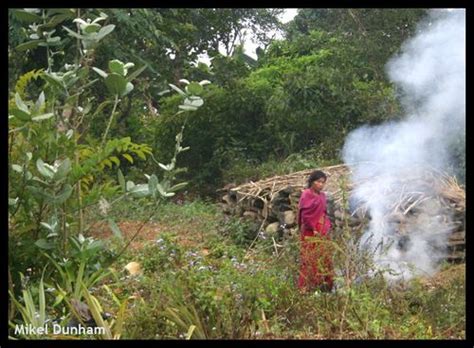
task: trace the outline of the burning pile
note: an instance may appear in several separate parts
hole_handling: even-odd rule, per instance
[[[394,184],[384,188],[386,195],[396,195],[392,205],[386,208],[382,223],[394,233],[400,250],[406,248],[419,232],[412,226],[419,226],[432,231],[427,242],[440,249],[448,247],[446,259],[453,261],[463,261],[465,256],[465,191],[454,178],[432,169],[412,170],[413,175],[398,178]],[[251,182],[235,187],[226,187],[222,200],[222,208],[225,213],[257,221],[267,233],[282,238],[297,234],[297,210],[299,198],[309,175],[313,169],[280,176],[276,176],[255,182]],[[351,198],[354,185],[351,181],[352,169],[345,165],[320,168],[329,176],[324,190],[328,199],[328,214],[332,222],[336,235],[346,223],[359,236],[363,233],[371,219],[367,206],[368,196],[365,202]]]

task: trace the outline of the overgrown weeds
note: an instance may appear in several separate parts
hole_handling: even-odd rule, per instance
[[[142,279],[136,285],[135,290],[143,296],[130,313],[130,318],[127,322],[126,336],[133,337],[193,339],[198,338],[256,338],[395,339],[432,339],[445,338],[462,339],[464,335],[464,276],[461,272],[443,287],[430,291],[418,285],[418,279],[396,285],[389,284],[380,272],[368,277],[359,277],[362,271],[361,262],[366,262],[366,270],[371,266],[365,255],[357,256],[355,247],[351,243],[341,247],[341,239],[334,240],[338,289],[332,293],[314,292],[302,295],[296,288],[299,242],[297,238],[286,240],[275,246],[269,237],[257,239],[251,249],[248,244],[239,246],[230,238],[215,236],[216,231],[208,231],[203,244],[191,246],[175,244],[170,235],[155,245],[151,244],[143,249],[142,260],[145,271]],[[150,317],[155,324],[150,328]],[[209,252],[202,254],[203,248]]]
[[[463,266],[445,265],[451,277],[443,276],[444,283],[436,278],[430,280],[419,278],[396,284],[388,283],[380,272],[362,278],[371,265],[369,257],[359,254],[349,235],[340,234],[330,242],[334,244],[334,261],[336,269],[336,291],[329,293],[317,291],[301,294],[296,287],[299,265],[299,240],[297,235],[278,242],[264,233],[257,236],[253,244],[237,244],[231,237],[222,233],[225,220],[213,204],[202,202],[180,204],[166,203],[155,218],[162,224],[169,223],[169,227],[139,249],[127,250],[114,272],[115,276],[97,284],[93,295],[104,310],[123,315],[123,324],[118,337],[125,339],[255,339],[265,338],[349,339],[463,339],[465,334],[465,299]],[[119,269],[131,260],[140,263],[143,273],[133,276]],[[184,234],[192,242],[183,243],[180,234]]]

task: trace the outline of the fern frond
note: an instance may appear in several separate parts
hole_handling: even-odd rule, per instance
[[[35,80],[42,75],[44,69],[34,69],[22,75],[18,80],[15,86],[15,92],[16,92],[23,98],[25,98],[25,92],[28,85],[32,80]]]
[[[107,168],[112,169],[121,165],[120,156],[132,163],[134,162],[132,155],[144,160],[152,153],[152,148],[146,144],[137,144],[132,142],[130,137],[126,137],[119,139],[108,140],[104,147],[98,148],[88,145],[80,145],[78,148],[79,165],[73,167],[72,172],[73,181],[80,180],[82,190],[87,191],[95,181],[94,175],[103,172]]]

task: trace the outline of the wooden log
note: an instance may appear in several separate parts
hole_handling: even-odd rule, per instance
[[[447,255],[446,259],[451,261],[460,260],[464,260],[465,258],[465,252],[463,251],[457,251],[459,252],[454,252]]]
[[[451,234],[449,239],[452,240],[465,240],[465,231],[456,231]]]
[[[465,246],[465,240],[448,240],[448,242],[447,242],[449,247],[452,247],[460,245]]]
[[[412,223],[422,224],[433,227],[447,243],[443,244],[451,249],[462,248],[465,242],[465,191],[454,181],[447,180],[443,173],[435,173],[424,168],[424,171],[412,170],[413,176],[400,178],[400,186],[418,187],[420,192],[413,192],[408,189],[400,193],[399,202],[395,202],[390,212],[391,216],[387,214],[385,221],[398,233],[411,234],[407,227]],[[225,212],[235,212],[236,215],[254,218],[261,222],[285,224],[284,213],[291,210],[296,217],[298,209],[298,204],[302,191],[305,187],[307,177],[313,169],[285,175],[273,177],[226,189],[227,196],[223,197],[221,206]],[[342,230],[344,223],[348,222],[350,228],[359,235],[367,228],[367,224],[370,219],[366,206],[358,202],[350,202],[350,211],[345,210],[343,203],[343,192],[350,198],[352,189],[358,184],[348,181],[351,173],[350,168],[344,165],[321,168],[328,176],[328,182],[325,189],[328,200],[328,216],[332,222],[335,230]],[[433,243],[438,239],[434,232],[429,236]],[[445,239],[443,234],[447,234],[449,239]],[[250,214],[244,212],[252,212],[258,215]],[[392,191],[388,187],[388,195]]]
[[[229,205],[233,205],[235,204],[235,200],[234,202],[229,195],[230,194],[226,194],[222,196],[221,199],[222,202]]]

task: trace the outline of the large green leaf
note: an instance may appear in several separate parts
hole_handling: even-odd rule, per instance
[[[204,90],[202,86],[199,83],[195,82],[191,82],[186,88],[189,93],[195,95],[200,95],[203,91]]]
[[[123,94],[121,95],[124,96],[130,93],[134,88],[134,86],[131,82],[127,82],[125,90]]]
[[[23,167],[17,164],[12,164],[12,169],[21,174],[22,172],[23,174]]]
[[[37,162],[36,163],[37,168],[41,175],[42,175],[47,178],[52,179],[55,173],[52,169],[45,165],[45,164],[41,158],[38,158]]]
[[[126,190],[125,179],[121,170],[119,168],[118,171],[118,180],[121,187],[124,192],[126,192]]]
[[[125,75],[127,75],[128,69],[132,68],[136,65],[134,63],[130,62],[129,62],[125,64],[124,63]]]
[[[41,25],[41,27],[42,29],[47,28],[53,28],[55,27],[62,22],[67,19],[75,17],[74,16],[74,12],[68,9],[67,10],[65,10],[69,12],[65,12],[65,11],[52,17],[50,21],[48,23]]]
[[[54,116],[54,113],[47,113],[45,114],[44,114],[33,117],[32,118],[33,121],[40,121],[48,119]]]
[[[97,73],[104,78],[107,78],[108,74],[104,71],[98,68],[94,67],[92,69]]]
[[[145,197],[149,195],[150,193],[149,189],[147,184],[139,184],[137,185],[136,185],[129,190],[132,195],[133,196],[139,198]]]
[[[102,334],[103,338],[108,339],[112,339],[113,337],[109,325],[105,322],[101,314],[103,311],[97,299],[92,295],[90,293],[87,287],[81,281],[81,290],[84,295],[86,302],[95,321],[98,327],[102,327],[104,333]]]
[[[169,85],[172,89],[176,91],[183,96],[186,96],[186,93],[178,87],[173,84],[169,84]]]
[[[29,113],[16,108],[14,108],[10,110],[10,113],[17,118],[22,121],[31,121],[31,116]]]
[[[24,51],[30,49],[36,48],[37,47],[39,43],[44,42],[44,40],[40,39],[36,39],[38,40],[34,40],[23,43],[15,47],[16,50],[20,51]]]
[[[55,196],[55,204],[59,204],[58,205],[63,203],[71,196],[72,192],[72,186],[68,184],[67,183],[61,193]]]
[[[109,34],[114,30],[115,26],[115,25],[110,24],[112,25],[108,25],[100,29],[100,30],[96,37],[97,40],[101,40],[104,37]]]
[[[179,105],[178,108],[187,111],[196,111],[198,108],[196,106],[188,105]]]
[[[56,88],[61,90],[65,90],[65,87],[63,81],[58,77],[47,72],[42,72],[44,73],[40,76],[45,80],[52,86]]]
[[[24,10],[12,10],[13,13],[17,19],[23,22],[28,23],[41,23],[42,21],[42,16],[38,15],[31,10],[30,11]]]
[[[110,73],[105,80],[105,83],[110,93],[115,94],[121,95],[126,92],[127,86],[127,80],[122,76],[116,73]]]
[[[19,93],[15,93],[15,102],[17,107],[22,111],[29,113],[29,109],[28,107],[22,99]]]
[[[87,38],[86,37],[75,32],[68,28],[64,26],[63,25],[63,29],[65,29],[68,33],[71,36],[75,38],[83,40]]]
[[[39,96],[34,106],[34,108],[33,113],[35,114],[41,112],[45,104],[45,95],[43,91],[42,91]]]
[[[52,8],[48,9],[48,16],[59,14],[69,15],[67,16],[72,17],[76,14],[75,13],[74,9],[68,8]]]
[[[149,191],[154,198],[156,195],[158,180],[157,176],[154,174],[150,176],[148,183],[148,187]]]
[[[176,191],[181,189],[188,185],[188,183],[186,182],[182,182],[184,183],[179,183],[173,186],[168,190],[170,191]]]
[[[28,185],[27,187],[26,185],[26,190],[30,192],[33,197],[38,201],[41,202],[45,200],[49,202],[53,202],[54,201],[54,197],[41,188],[39,187]]]
[[[121,239],[123,239],[123,235],[119,227],[112,218],[110,218],[108,219],[109,227],[110,227],[112,231],[115,236]]]
[[[164,170],[166,171],[170,171],[174,168],[173,167],[171,164],[167,165],[160,163],[157,164]]]
[[[50,46],[54,44],[54,45],[58,45],[60,42],[61,38],[58,36],[51,36],[53,37],[48,37],[46,41]]]
[[[53,226],[45,222],[40,222],[40,225],[44,227],[51,232],[55,232],[57,224]]]
[[[64,179],[70,171],[71,169],[71,162],[69,158],[66,158],[61,164],[54,175],[53,179],[57,181],[58,180]]]
[[[203,99],[199,97],[195,96],[191,96],[191,97],[185,99],[184,101],[184,105],[187,105],[195,107],[199,107],[203,105],[204,103]]]
[[[92,254],[94,254],[103,249],[104,249],[104,242],[100,240],[94,240],[87,245],[86,250],[90,252]]]
[[[83,32],[89,34],[98,32],[101,27],[99,24],[93,23],[91,23],[86,25],[82,28]]]
[[[148,65],[145,65],[136,70],[127,77],[127,81],[131,82],[134,79],[141,74],[144,70],[148,68]]]
[[[119,60],[115,59],[110,61],[109,62],[108,66],[111,73],[115,73],[121,75],[121,76],[125,76],[125,72],[124,63]]]
[[[43,271],[42,277],[41,277],[38,291],[39,299],[39,322],[40,324],[44,324],[46,319],[46,305],[45,294],[44,283],[43,281],[45,268]]]
[[[129,180],[129,181],[126,182],[126,190],[129,191],[135,187],[135,183]]]
[[[35,245],[42,249],[49,250],[54,248],[54,244],[51,242],[49,242],[45,239],[40,239],[35,242]]]
[[[175,193],[171,192],[166,192],[162,185],[158,183],[157,186],[157,188],[160,194],[164,197],[171,197],[175,195]]]

